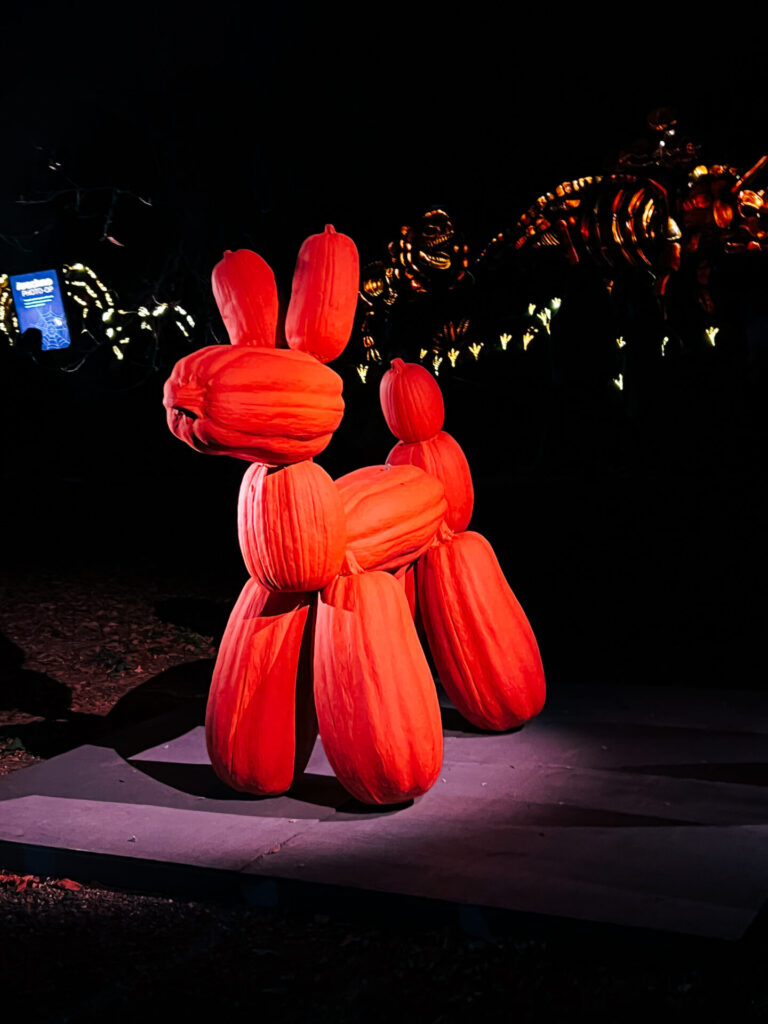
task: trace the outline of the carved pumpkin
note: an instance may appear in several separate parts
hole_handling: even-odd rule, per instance
[[[291,463],[312,457],[326,448],[343,415],[342,380],[336,373],[302,352],[247,346],[209,346],[188,355],[177,363],[165,385],[164,398],[169,428],[175,435],[198,451],[273,464]]]
[[[212,289],[218,308],[232,344],[274,347],[276,342],[276,330],[278,315],[278,299],[274,273],[261,256],[249,250],[242,249],[235,252],[227,250],[212,272]]]
[[[347,530],[347,548],[362,569],[393,569],[413,561],[431,543],[444,519],[446,507],[442,484],[435,478],[412,466],[383,466],[363,467],[336,480],[343,504]]]
[[[442,429],[445,417],[443,396],[436,380],[423,366],[394,359],[389,370],[383,375],[380,385],[380,400],[383,413],[389,429],[399,439],[406,442],[414,442],[430,439]]]
[[[351,334],[357,303],[359,284],[359,257],[354,243],[348,236],[335,232],[333,225],[327,225],[324,232],[307,238],[300,249],[292,283],[292,292],[285,323],[286,340],[291,348],[309,353],[324,363],[336,358],[344,349]]]
[[[274,470],[260,464],[253,465],[245,473],[240,490],[238,506],[238,536],[243,557],[249,572],[267,589],[275,591],[308,591],[320,589],[332,580],[341,570],[346,544],[345,518],[340,494],[331,477],[316,463],[303,461],[297,464]]]
[[[399,803],[424,793],[435,783],[442,761],[442,736],[440,712],[433,680],[415,631],[402,586],[388,573],[372,572],[340,577],[321,592],[318,602],[314,638],[315,699],[322,743],[331,766],[342,785],[361,802],[376,804]]]
[[[206,740],[210,759],[217,777],[236,790],[263,795],[282,793],[289,789],[296,774],[305,769],[317,734],[311,683],[311,631],[308,627],[309,600],[307,595],[270,595],[256,580],[248,580],[230,616],[222,641],[212,680],[206,715]]]
[[[411,443],[399,442],[390,452],[386,459],[387,464],[395,466],[411,465],[416,466],[440,480],[444,487],[447,504],[446,524],[457,533],[466,529],[471,519],[474,501],[474,493],[470,469],[465,454],[460,446],[449,433],[441,431],[428,440]]]
[[[526,617],[505,578],[488,541],[476,532],[458,534],[431,547],[420,560],[417,571],[418,604],[440,681],[461,714],[479,728],[498,731],[518,726],[538,714],[545,702],[545,683],[542,665],[534,634]]]

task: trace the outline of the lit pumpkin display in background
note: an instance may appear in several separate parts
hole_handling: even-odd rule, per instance
[[[227,250],[212,272],[212,288],[215,300],[232,344],[275,347],[278,316],[278,297],[274,274],[264,259],[254,252],[245,249],[234,252]]]
[[[291,463],[314,457],[327,446],[343,415],[342,380],[334,371],[302,352],[245,346],[209,346],[187,356],[178,362],[165,386],[164,399],[169,427],[174,434],[198,451],[213,454],[224,454],[247,460],[275,464]]]
[[[419,636],[427,638],[443,685],[461,713],[479,727],[498,731],[518,725],[539,712],[544,701],[544,676],[532,631],[487,542],[476,533],[461,533],[472,515],[473,491],[468,463],[458,443],[443,430],[444,403],[437,381],[422,367],[396,360],[382,383],[381,398],[386,419],[399,441],[383,465],[363,468],[334,481],[311,460],[327,446],[344,413],[341,377],[322,364],[340,355],[350,335],[357,301],[359,266],[354,242],[331,227],[307,239],[299,253],[285,327],[288,349],[274,348],[278,317],[275,277],[261,257],[246,250],[225,253],[212,275],[215,296],[233,345],[207,347],[180,360],[165,385],[164,399],[170,431],[199,452],[228,455],[254,463],[244,474],[238,505],[238,537],[249,578],[233,610],[220,647],[206,713],[206,741],[215,774],[235,789],[264,796],[286,792],[308,762],[318,729],[330,764],[344,788],[363,803],[396,804],[423,795],[435,782],[443,759],[439,699]]]

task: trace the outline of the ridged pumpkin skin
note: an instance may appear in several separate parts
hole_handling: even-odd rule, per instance
[[[281,794],[289,789],[296,774],[306,767],[317,733],[311,683],[311,630],[307,621],[310,607],[308,595],[271,595],[256,580],[248,580],[228,620],[215,667],[206,711],[206,742],[211,763],[218,778],[236,790],[260,795]]]
[[[394,359],[389,370],[383,375],[380,385],[380,402],[387,425],[393,434],[402,441],[410,443],[430,439],[442,429],[445,417],[443,396],[437,381],[423,366]]]
[[[276,343],[276,331],[278,316],[278,298],[274,273],[261,256],[249,250],[243,249],[234,252],[227,250],[212,272],[212,288],[215,300],[232,344],[273,347]]]
[[[400,442],[390,451],[386,461],[388,465],[398,466],[409,465],[416,466],[440,480],[444,487],[447,504],[446,524],[457,533],[466,529],[471,519],[474,502],[474,493],[470,469],[465,455],[461,447],[449,433],[441,431],[430,439],[413,443]]]
[[[489,543],[479,533],[467,532],[432,547],[422,558],[417,569],[418,604],[439,678],[448,695],[462,715],[480,728],[499,732],[520,725],[541,712],[545,698],[544,672],[534,634],[524,613],[508,584]]]
[[[271,591],[310,591],[322,588],[340,572],[346,549],[346,530],[344,512],[339,491],[330,476],[316,463],[305,461],[276,470],[257,463],[246,471],[240,489],[238,505],[238,536],[243,557],[250,574]]]
[[[292,292],[285,323],[286,340],[292,349],[309,353],[324,363],[333,360],[343,351],[351,334],[357,303],[359,284],[359,257],[355,244],[348,236],[335,232],[333,225],[326,225],[325,232],[307,237],[299,252],[292,285]]]
[[[326,447],[343,417],[342,380],[336,373],[304,353],[248,346],[209,346],[188,355],[177,363],[165,385],[164,398],[169,428],[179,438],[199,452],[228,455],[247,460],[275,464],[293,463],[313,457]]]
[[[372,804],[398,803],[425,793],[436,781],[442,762],[442,735],[440,711],[433,680],[418,640],[402,586],[388,573],[372,572],[340,577],[321,592],[318,602],[314,636],[315,699],[323,748],[339,781],[357,800]]]
[[[390,467],[385,465],[361,468],[336,480],[346,516],[347,547],[362,569],[380,570],[397,568],[414,560],[432,541],[445,517],[446,505],[442,483],[413,466]]]

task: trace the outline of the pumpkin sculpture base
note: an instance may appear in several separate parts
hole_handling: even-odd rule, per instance
[[[553,689],[547,712],[516,732],[488,735],[457,728],[459,716],[444,706],[445,759],[435,786],[404,809],[362,808],[342,789],[317,743],[306,772],[285,797],[237,798],[215,777],[207,757],[202,724],[189,731],[188,720],[155,720],[122,734],[114,746],[133,752],[127,764],[105,738],[0,779],[0,856],[7,870],[99,881],[122,888],[191,893],[194,898],[233,896],[258,905],[284,903],[314,911],[402,914],[424,925],[454,919],[493,930],[519,926],[519,912],[735,940],[741,937],[758,914],[768,892],[764,788],[744,783],[763,759],[768,723],[758,715],[754,692],[574,685]],[[741,782],[690,776],[705,757],[710,767],[741,765]]]

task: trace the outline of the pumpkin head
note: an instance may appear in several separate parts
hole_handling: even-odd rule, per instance
[[[327,446],[343,415],[342,380],[336,373],[302,352],[250,346],[210,346],[193,353],[178,362],[165,385],[164,399],[169,427],[174,434],[197,451],[230,456],[274,465],[292,463],[315,456]]]

